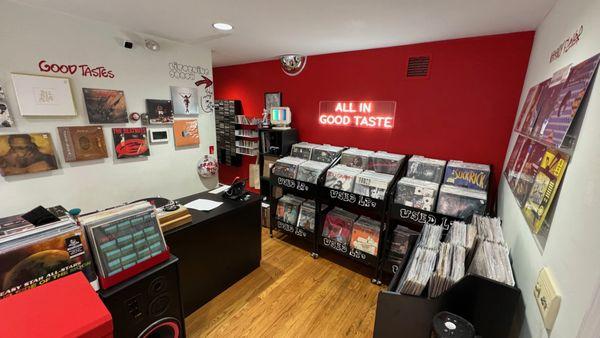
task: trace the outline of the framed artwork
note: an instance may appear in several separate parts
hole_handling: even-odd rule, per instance
[[[189,146],[198,145],[200,141],[197,120],[193,119],[188,120],[175,120],[173,127],[174,138],[176,147]]]
[[[103,131],[102,126],[75,126],[73,127],[58,127],[58,131],[63,151],[64,158],[66,162],[73,162],[107,158],[108,154]]]
[[[164,128],[159,128],[155,129],[151,129],[149,130],[150,140],[151,143],[168,143],[169,141],[169,136],[168,129]]]
[[[2,87],[0,85],[0,128],[7,128],[12,127],[14,126],[14,122],[11,115],[5,96],[4,92]]]
[[[198,92],[196,88],[170,86],[171,94],[171,99],[173,107],[174,114],[179,115],[199,115],[199,107]]]
[[[113,137],[115,152],[118,159],[141,157],[146,157],[150,155],[149,147],[147,137],[147,128],[143,127],[138,128],[112,128]]]
[[[99,89],[83,88],[84,99],[89,120],[90,123],[128,123],[128,117],[124,92],[119,90]]]
[[[57,161],[55,155],[52,141],[49,133],[33,133],[25,134],[0,135],[0,175],[7,176],[48,171],[58,169]]]
[[[271,107],[281,107],[282,103],[282,96],[281,92],[269,92],[264,94],[264,108],[270,111]]]
[[[174,119],[173,116],[173,108],[171,100],[164,100],[146,99],[147,117],[142,121],[152,125],[173,124]]]
[[[33,75],[21,74],[11,74],[21,116],[76,116],[77,114],[74,104],[69,79],[65,78]]]

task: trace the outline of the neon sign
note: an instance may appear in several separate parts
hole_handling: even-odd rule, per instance
[[[345,127],[371,128],[384,129],[392,129],[394,125],[396,101],[321,101],[319,105],[319,124],[323,125]]]

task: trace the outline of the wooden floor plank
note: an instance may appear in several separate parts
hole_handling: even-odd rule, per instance
[[[284,235],[276,233],[274,238],[268,237],[268,231],[263,231],[262,259],[261,266],[201,308],[186,318],[187,337],[372,337],[377,293],[383,288],[372,284],[370,278],[339,265],[322,257],[316,260],[310,257],[309,253],[295,245],[293,239],[289,239]]]

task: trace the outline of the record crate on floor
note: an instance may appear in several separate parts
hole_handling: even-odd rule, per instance
[[[428,291],[427,287],[420,296],[415,296],[402,294],[397,291],[402,276],[408,265],[410,254],[403,262],[392,278],[387,291],[381,291],[378,296],[374,333],[374,337],[379,338],[398,337],[400,331],[403,336],[414,338],[431,338],[432,321],[435,315],[440,312],[445,311],[461,316],[468,321],[475,327],[477,335],[486,338],[515,338],[519,336],[522,320],[522,312],[524,308],[520,289],[477,275],[469,274],[465,276],[438,297],[434,298],[427,298]],[[414,253],[417,240],[417,235],[410,239],[409,252]]]

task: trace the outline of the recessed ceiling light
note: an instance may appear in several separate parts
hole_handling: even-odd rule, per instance
[[[228,31],[233,29],[233,26],[229,24],[225,23],[217,22],[219,23],[214,23],[212,26],[217,29],[220,30],[224,31]]]

